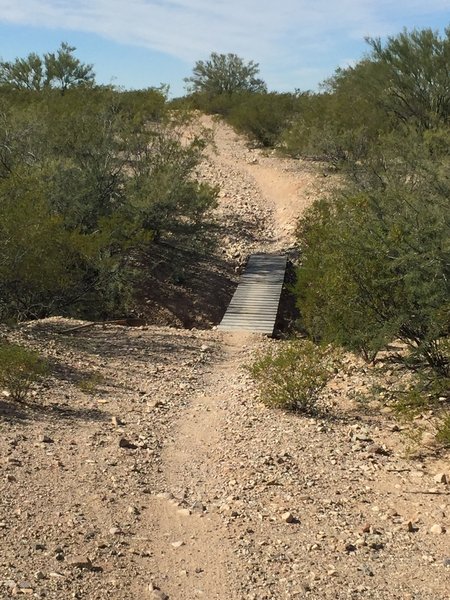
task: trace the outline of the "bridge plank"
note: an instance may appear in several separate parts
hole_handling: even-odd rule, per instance
[[[232,330],[239,330],[259,332],[271,336],[274,329],[286,268],[286,256],[280,255],[255,254],[250,256],[245,271],[241,277],[237,288],[231,300],[228,308],[218,328],[225,331]]]

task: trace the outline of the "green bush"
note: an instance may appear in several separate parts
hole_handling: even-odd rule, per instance
[[[450,448],[450,412],[446,412],[444,416],[441,417],[438,427],[436,436],[436,440],[446,448]]]
[[[288,122],[292,119],[296,105],[296,97],[292,94],[282,94],[274,93],[263,93],[242,95],[241,101],[235,104],[230,110],[227,120],[236,130],[244,133],[261,145],[265,147],[272,147],[277,145],[281,135]]]
[[[410,348],[414,369],[420,363],[431,366],[437,374],[448,377],[450,365],[446,339],[449,331],[449,288],[448,269],[450,250],[448,243],[449,221],[449,204],[446,189],[436,190],[435,183],[439,180],[439,163],[427,166],[427,172],[416,165],[404,165],[403,174],[398,166],[387,176],[383,188],[357,189],[351,186],[340,191],[336,198],[317,202],[305,215],[300,224],[298,235],[303,252],[296,290],[303,324],[313,339],[342,345],[371,359],[394,338],[402,339]]]
[[[309,414],[313,413],[317,410],[318,395],[333,375],[334,355],[332,349],[318,346],[308,340],[296,340],[297,341],[283,342],[270,348],[265,352],[258,355],[249,370],[258,385],[262,401],[266,406],[302,412]]]
[[[168,116],[163,88],[132,92],[119,92],[109,88],[76,88],[67,90],[63,96],[56,90],[27,93],[23,90],[13,92],[0,86],[0,321],[47,317],[54,313],[91,318],[109,318],[128,314],[136,286],[134,273],[155,243],[168,243],[182,249],[191,248],[211,238],[208,217],[218,191],[206,184],[195,181],[195,170],[204,149],[202,140],[196,139],[189,144],[183,143],[176,123]]]
[[[394,409],[395,414],[400,418],[406,421],[412,421],[420,414],[430,409],[430,405],[434,402],[424,391],[421,387],[417,386],[408,390],[402,391],[397,393],[395,398]]]
[[[48,367],[46,363],[37,352],[29,350],[20,346],[11,344],[2,344],[0,347],[0,388],[6,389],[9,393],[11,399],[19,402],[23,402],[28,394],[33,383],[48,373]]]
[[[77,387],[84,393],[88,395],[93,395],[97,392],[98,388],[101,384],[105,383],[105,377],[99,373],[94,373],[89,376],[79,380],[77,383]]]

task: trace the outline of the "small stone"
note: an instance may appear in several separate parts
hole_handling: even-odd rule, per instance
[[[375,444],[371,444],[366,447],[366,451],[370,454],[383,455],[387,455],[388,451],[382,446]]]
[[[17,587],[23,592],[25,590],[31,590],[33,589],[32,585],[29,581],[25,580],[23,580],[19,582]]]
[[[127,512],[132,515],[139,515],[140,513],[139,509],[137,507],[129,505],[127,509]]]
[[[415,470],[410,472],[410,476],[416,478],[422,478],[424,477],[424,473],[423,471]]]
[[[178,510],[177,513],[182,516],[187,516],[191,515],[191,511],[187,508],[182,508]]]
[[[365,537],[364,536],[356,539],[355,544],[356,547],[358,548],[367,546],[368,544]]]
[[[111,421],[114,426],[119,427],[124,425],[124,422],[116,416],[112,416]]]
[[[160,499],[165,499],[170,500],[174,498],[174,495],[170,492],[161,492],[157,494],[156,497]]]
[[[185,545],[185,542],[181,541],[175,541],[177,542],[172,542],[171,545],[175,548],[179,548]]]
[[[418,530],[418,528],[411,520],[407,522],[406,525],[407,530],[411,533],[417,532]]]
[[[443,559],[443,565],[446,567],[450,567],[450,557],[448,557]]]
[[[154,400],[149,400],[147,403],[147,411],[150,412],[157,408],[163,407],[165,404],[166,403],[162,400],[158,399],[152,399]]]
[[[370,566],[366,564],[364,564],[359,567],[358,566],[358,570],[362,572],[363,574],[368,576],[370,577],[374,576],[374,573]]]
[[[119,527],[112,527],[109,529],[109,533],[112,535],[119,535],[123,532],[122,531]]]
[[[50,437],[46,435],[42,435],[40,439],[40,442],[45,443],[49,443],[47,444],[54,443],[54,440]]]
[[[119,441],[119,446],[120,448],[131,449],[136,449],[137,447],[138,446],[125,438],[121,438]]]
[[[436,483],[448,484],[449,483],[449,479],[446,473],[439,473],[435,475],[433,479]]]
[[[150,597],[156,600],[169,600],[169,596],[163,592],[160,588],[151,583],[149,586]]]
[[[34,576],[37,581],[42,580],[46,578],[44,573],[42,571],[39,571],[35,572]]]
[[[286,523],[293,523],[295,522],[295,518],[291,512],[287,511],[281,515],[281,519]]]
[[[201,501],[196,501],[192,504],[191,509],[194,511],[200,513],[202,513],[206,511],[206,508]]]
[[[90,558],[86,556],[75,556],[69,559],[68,558],[67,563],[70,567],[88,570],[92,570],[93,564],[92,566],[92,562]]]
[[[446,532],[446,531],[445,527],[441,524],[437,524],[436,522],[430,529],[430,533],[435,534],[442,534]]]
[[[208,351],[209,350],[209,346],[208,346],[204,344],[203,344],[200,349],[200,352],[204,353]]]

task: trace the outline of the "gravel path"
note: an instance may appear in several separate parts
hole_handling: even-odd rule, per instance
[[[12,337],[47,354],[53,365],[54,378],[35,391],[34,403],[27,407],[12,405],[4,395],[0,403],[0,599],[24,595],[52,600],[139,600],[147,598],[178,600],[254,600],[370,598],[376,599],[444,600],[450,597],[450,458],[425,449],[415,460],[408,455],[405,431],[393,419],[381,395],[376,392],[364,407],[354,401],[381,380],[396,382],[397,372],[383,373],[350,357],[323,396],[332,416],[320,420],[265,409],[245,368],[256,349],[281,342],[250,335],[152,327],[128,328],[109,326],[64,333],[74,322],[55,318],[23,325]],[[223,225],[223,252],[238,263],[253,250],[285,250],[293,245],[293,215],[301,211],[324,185],[324,178],[307,164],[281,159],[248,149],[232,131],[205,118],[204,125],[215,127],[216,148],[202,166],[200,175],[222,188],[217,215]]]

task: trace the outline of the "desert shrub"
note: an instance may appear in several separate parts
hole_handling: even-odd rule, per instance
[[[203,150],[202,140],[196,139],[188,144],[182,142],[181,133],[167,114],[164,89],[122,93],[109,88],[69,88],[63,96],[56,90],[32,92],[4,90],[0,85],[0,320],[38,318],[54,313],[91,318],[113,317],[128,314],[135,288],[136,273],[142,254],[157,243],[167,242],[182,248],[191,247],[208,237],[207,216],[216,199],[216,190],[204,183],[196,183],[194,172]]]
[[[318,396],[333,374],[333,354],[330,348],[321,347],[308,340],[296,340],[278,344],[259,354],[250,367],[250,373],[258,385],[262,401],[266,406],[308,413],[313,413],[317,410]]]
[[[446,448],[450,448],[450,412],[446,412],[440,419],[438,424],[436,436],[436,440]]]
[[[27,396],[33,383],[48,373],[48,367],[46,363],[37,352],[25,348],[18,345],[10,344],[2,344],[0,347],[0,386],[9,392],[10,398],[18,402],[23,402]]]
[[[432,186],[420,185],[417,177],[412,190],[408,184],[391,184],[383,190],[342,192],[338,197],[316,203],[300,222],[299,241],[303,249],[302,264],[298,271],[297,291],[298,303],[304,325],[313,339],[339,344],[370,359],[390,341],[398,337],[407,343],[415,360],[424,361],[443,376],[448,376],[449,362],[445,342],[449,324],[448,285],[449,250],[448,245],[448,200],[433,193]]]
[[[368,39],[371,50],[364,58],[352,66],[337,69],[333,76],[323,82],[321,92],[316,94],[303,94],[297,115],[283,133],[284,147],[290,155],[320,156],[344,167],[348,159],[355,161],[364,160],[374,146],[379,145],[379,137],[406,123],[420,131],[432,130],[449,121],[450,105],[448,92],[449,76],[447,67],[450,53],[450,27],[441,35],[430,29],[406,31],[388,38],[383,44],[379,39]]]
[[[94,373],[81,379],[77,382],[77,387],[84,393],[88,395],[94,395],[97,391],[99,386],[105,383],[105,378],[99,373]]]
[[[241,101],[242,94],[238,93],[232,95],[224,94],[211,96],[211,95],[203,93],[194,93],[186,98],[184,101],[189,103],[190,108],[202,111],[208,114],[219,115],[226,118],[234,107],[240,103]]]
[[[240,102],[235,104],[230,110],[227,120],[235,129],[246,134],[252,140],[265,147],[272,147],[277,145],[281,135],[287,124],[292,118],[294,114],[296,106],[296,97],[292,94],[282,94],[274,93],[263,93],[242,95]]]
[[[410,389],[403,391],[398,391],[395,395],[393,407],[396,415],[401,419],[407,421],[411,421],[422,413],[430,409],[430,396],[424,392],[422,388],[418,386],[415,386]]]
[[[195,63],[192,75],[184,80],[187,86],[188,91],[192,93],[203,93],[213,97],[229,95],[230,96],[243,92],[258,92],[266,90],[266,85],[264,81],[257,76],[259,73],[259,65],[253,61],[246,61],[233,53],[223,54],[212,52],[210,56],[207,60],[200,60]]]

